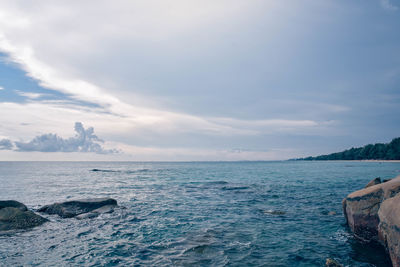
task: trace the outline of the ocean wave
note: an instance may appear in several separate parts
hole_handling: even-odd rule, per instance
[[[103,169],[99,169],[95,168],[90,170],[92,172],[97,172],[114,173],[123,173],[127,174],[138,173],[148,172],[152,170],[151,169],[143,168],[144,169],[130,170],[121,170]]]
[[[250,188],[247,186],[225,186],[220,189],[228,191],[235,190],[246,190]]]
[[[96,169],[92,169],[89,171],[96,172],[119,172],[121,171],[114,170],[104,169],[100,169],[94,168]]]
[[[278,210],[274,210],[271,209],[267,210],[262,210],[260,211],[264,214],[275,215],[282,216],[280,215],[284,215],[287,213],[284,211]]]

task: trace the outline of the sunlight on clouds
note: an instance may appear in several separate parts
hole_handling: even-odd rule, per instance
[[[94,102],[105,105],[110,104],[117,104],[120,102],[114,97],[104,93],[97,87],[85,81],[73,79],[73,78],[64,77],[54,69],[42,62],[36,59],[32,48],[28,46],[24,46],[12,45],[4,36],[0,34],[0,50],[10,55],[10,60],[20,65],[25,72],[32,78],[38,81],[40,85],[46,88],[60,91],[67,94],[70,94],[78,99],[88,101]]]
[[[355,13],[344,4],[306,0],[302,4],[286,1],[239,0],[203,1],[172,0],[160,1],[45,1],[38,2],[3,1],[0,5],[0,51],[42,87],[64,93],[64,100],[43,100],[43,95],[28,89],[9,87],[24,98],[25,103],[0,102],[0,136],[13,141],[30,140],[35,137],[52,132],[62,135],[74,135],[70,124],[78,120],[93,127],[106,141],[105,146],[112,144],[125,152],[124,158],[145,159],[185,159],[184,155],[191,159],[270,159],[283,157],[296,152],[281,148],[259,151],[248,149],[234,150],[246,136],[249,147],[269,147],[265,143],[270,136],[303,135],[313,136],[319,133],[329,134],[333,132],[342,134],[345,130],[337,127],[346,116],[361,109],[348,100],[350,93],[364,87],[362,83],[348,83],[353,86],[344,90],[330,89],[334,83],[342,82],[347,84],[346,78],[351,69],[342,69],[349,64],[354,69],[361,67],[347,63],[344,53],[326,53],[327,49],[353,52],[351,44],[363,41],[348,40],[358,28],[347,33],[336,19],[345,15],[344,24],[359,19],[358,15],[366,11]],[[186,145],[209,144],[204,149],[184,148],[179,146],[184,137],[190,138]],[[384,9],[397,10],[390,0],[379,0]],[[230,139],[222,143],[226,149],[214,148],[217,140]],[[340,32],[340,39],[332,38],[326,32]],[[153,142],[160,141],[162,148],[148,146]],[[361,54],[351,62],[357,62],[367,57]],[[333,14],[329,19],[321,18],[328,11]],[[259,138],[256,144],[251,141],[255,137]],[[359,101],[365,107],[365,102],[360,97]],[[140,143],[138,137],[146,140]],[[358,76],[365,77],[361,71]]]

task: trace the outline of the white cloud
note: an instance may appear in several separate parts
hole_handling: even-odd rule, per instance
[[[279,34],[279,27],[272,27],[279,18],[274,11],[279,4],[275,1],[249,1],[245,0],[199,1],[174,0],[160,1],[90,1],[86,2],[54,1],[29,2],[3,1],[0,6],[0,50],[10,56],[9,60],[16,63],[43,87],[62,92],[73,98],[100,105],[92,107],[66,101],[39,101],[41,94],[17,91],[21,95],[30,98],[30,102],[25,104],[9,103],[0,103],[0,135],[17,137],[26,140],[57,130],[66,134],[74,134],[69,127],[71,122],[80,121],[92,125],[100,135],[107,139],[118,143],[120,139],[136,142],[132,136],[145,134],[150,140],[167,135],[176,135],[176,143],[170,148],[161,148],[120,145],[122,149],[138,157],[171,158],[174,153],[183,159],[185,154],[190,158],[212,157],[233,158],[247,157],[256,159],[278,157],[278,152],[260,152],[248,151],[239,155],[228,150],[203,149],[198,152],[176,145],[183,134],[201,135],[204,140],[212,136],[254,136],[263,134],[297,132],[318,129],[324,122],[301,117],[291,118],[265,115],[265,119],[240,119],[218,114],[213,116],[198,114],[163,106],[163,100],[158,100],[156,94],[146,93],[152,88],[142,88],[141,83],[132,78],[149,57],[141,56],[163,49],[160,54],[152,55],[154,67],[163,64],[161,58],[169,53],[181,54],[186,50],[194,49],[191,54],[195,60],[201,60],[201,49],[209,49],[209,43],[221,41],[208,36],[212,33],[216,37],[232,34],[257,12],[274,24],[263,23],[263,30],[267,29],[269,34]],[[207,43],[191,48],[195,41],[189,41],[198,34]],[[176,56],[177,60],[184,62],[187,58]],[[114,74],[114,68],[126,74]],[[233,28],[233,32],[223,32],[227,28]],[[332,109],[341,109],[332,105]]]
[[[117,152],[115,149],[109,150],[102,147],[103,140],[97,137],[94,133],[93,127],[86,129],[83,126],[81,122],[76,122],[74,129],[76,133],[75,136],[67,139],[62,138],[56,134],[49,133],[38,136],[28,142],[15,142],[16,150],[19,151],[29,151],[52,152],[91,152],[101,154],[108,154]]]
[[[4,87],[0,86],[0,90],[4,90]]]
[[[304,120],[239,120],[231,118],[204,118],[188,115],[162,111],[130,107],[131,115],[128,113],[123,115],[105,112],[102,108],[94,107],[79,106],[75,104],[63,101],[30,101],[32,102],[22,104],[16,103],[0,103],[0,120],[2,127],[0,127],[0,135],[9,136],[14,136],[16,132],[21,134],[18,136],[24,139],[32,138],[36,135],[54,131],[54,129],[60,129],[60,131],[71,135],[72,133],[68,126],[74,121],[90,122],[102,136],[107,136],[116,135],[129,137],[131,135],[145,131],[159,135],[170,133],[178,135],[185,133],[199,133],[206,136],[215,135],[225,136],[238,135],[255,135],[268,132],[289,130],[293,128],[302,129],[306,128],[313,129],[321,124],[314,121]],[[24,125],[24,123],[29,123],[29,125]],[[8,114],[14,114],[10,117]]]
[[[20,152],[30,152],[34,151],[45,152],[90,152],[100,154],[110,154],[119,152],[115,149],[106,149],[101,145],[105,142],[96,136],[93,127],[85,129],[81,122],[76,122],[74,129],[76,133],[74,137],[66,139],[56,134],[50,133],[40,135],[35,137],[29,142],[16,141],[14,142],[9,139],[0,139],[0,150],[14,150]]]
[[[30,99],[36,99],[41,97],[45,95],[45,94],[30,92],[22,92],[24,91],[15,90],[16,93],[21,96],[26,97]]]
[[[176,35],[191,30],[199,25],[210,24],[222,15],[226,18],[241,10],[243,6],[250,6],[244,1],[239,1],[234,4],[226,0],[218,2],[212,1],[205,2],[185,1],[133,1],[129,2],[123,1],[100,1],[84,3],[60,2],[44,1],[39,5],[19,4],[14,1],[3,2],[0,15],[0,50],[10,55],[11,60],[21,65],[24,70],[33,78],[38,80],[42,86],[69,94],[79,99],[98,103],[120,111],[125,104],[107,89],[98,86],[92,82],[78,77],[82,58],[89,58],[92,53],[102,53],[104,49],[108,52],[120,57],[114,47],[110,50],[107,46],[112,39],[117,41],[116,47],[124,43],[169,41]],[[130,96],[136,99],[135,93],[130,92]],[[73,22],[74,18],[79,20],[79,25]]]

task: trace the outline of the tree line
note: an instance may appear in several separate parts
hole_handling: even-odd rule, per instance
[[[384,144],[384,143],[369,144],[363,147],[353,148],[340,152],[312,157],[301,158],[296,160],[400,160],[400,137],[394,139],[389,143]]]

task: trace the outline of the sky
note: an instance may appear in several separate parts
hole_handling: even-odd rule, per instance
[[[378,142],[389,142],[400,135],[400,0],[278,0],[229,0],[63,1],[36,1],[2,0],[0,4],[0,160],[99,160],[170,161],[281,160],[330,153]]]

